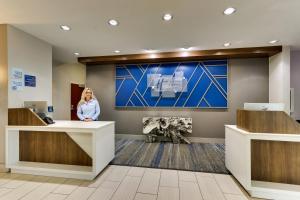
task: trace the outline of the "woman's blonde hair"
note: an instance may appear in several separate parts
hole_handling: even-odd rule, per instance
[[[89,91],[91,92],[91,97],[92,99],[96,99],[96,96],[95,98],[94,93],[92,89],[90,88],[85,88],[82,93],[81,98],[77,106],[78,107],[85,103],[86,101],[86,92]]]

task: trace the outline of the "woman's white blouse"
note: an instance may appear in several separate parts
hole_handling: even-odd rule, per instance
[[[80,120],[83,120],[89,118],[93,120],[96,120],[100,114],[100,107],[98,101],[96,99],[92,99],[88,101],[87,101],[81,105],[77,107],[77,115]]]

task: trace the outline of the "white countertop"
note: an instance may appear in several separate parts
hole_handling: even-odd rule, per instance
[[[83,129],[92,130],[101,128],[111,124],[113,124],[116,122],[112,121],[95,121],[89,122],[77,121],[59,120],[55,120],[55,122],[56,123],[45,126],[6,126],[7,129],[12,130],[17,130],[21,129],[24,130],[43,129],[51,130],[52,129]]]
[[[237,127],[237,125],[225,125],[226,128],[229,128],[239,132],[240,134],[251,137],[252,138],[257,138],[261,137],[264,138],[268,137],[268,139],[273,137],[274,138],[282,137],[287,138],[300,138],[300,133],[298,134],[292,134],[276,133],[255,133],[246,131]]]

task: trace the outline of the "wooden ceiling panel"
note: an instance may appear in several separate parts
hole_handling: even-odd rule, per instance
[[[269,57],[274,55],[282,51],[282,46],[269,46],[267,47],[258,47],[242,48],[226,49],[204,50],[195,51],[177,52],[150,53],[142,54],[117,55],[113,56],[104,56],[82,57],[78,57],[78,62],[88,65],[109,64],[148,63],[156,62],[185,61],[199,60],[210,59],[218,59],[241,58],[252,58]]]

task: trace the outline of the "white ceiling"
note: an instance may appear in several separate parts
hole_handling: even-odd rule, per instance
[[[0,23],[8,23],[54,45],[54,59],[63,62],[74,62],[76,59],[73,53],[80,52],[80,56],[90,56],[115,55],[114,50],[120,50],[122,54],[143,53],[143,49],[157,49],[161,51],[174,51],[182,47],[192,46],[196,49],[214,49],[223,48],[223,43],[232,42],[231,48],[255,46],[267,46],[270,40],[278,39],[282,45],[290,45],[295,49],[300,49],[300,0],[179,0],[50,0],[0,0]],[[228,5],[236,8],[237,12],[230,16],[223,15],[223,11]],[[165,13],[173,13],[173,20],[168,22],[163,21],[161,16]],[[116,27],[108,26],[107,21],[112,18],[117,19],[120,24]],[[72,30],[68,32],[61,31],[59,27],[62,23],[71,26]]]

